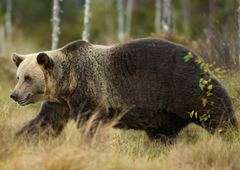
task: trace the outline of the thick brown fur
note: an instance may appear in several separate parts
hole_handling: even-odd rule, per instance
[[[232,125],[237,128],[237,120],[228,93],[221,83],[215,77],[209,84],[213,84],[212,96],[206,97],[207,88],[203,92],[199,86],[199,80],[202,78],[208,79],[209,75],[202,70],[199,65],[194,60],[197,56],[194,52],[185,47],[165,40],[154,38],[146,38],[115,45],[111,46],[102,46],[92,45],[84,41],[75,41],[57,50],[31,55],[32,60],[37,60],[36,66],[40,67],[44,76],[45,90],[42,92],[44,97],[38,97],[43,101],[39,115],[16,134],[20,135],[24,133],[38,133],[51,127],[53,134],[58,135],[66,124],[69,119],[75,119],[78,123],[86,121],[92,114],[96,108],[100,107],[100,115],[98,120],[105,122],[127,109],[129,110],[118,122],[115,126],[116,128],[129,129],[144,130],[151,139],[155,139],[166,140],[175,138],[182,128],[186,127],[191,122],[201,126],[213,134],[218,128],[225,129]],[[13,57],[13,61],[20,68],[27,58],[23,60],[19,57]],[[206,114],[210,109],[210,118],[206,121],[200,121],[199,116]],[[184,62],[184,57],[191,51],[194,57],[187,62]],[[197,117],[190,118],[188,112],[199,112]],[[202,98],[208,98],[209,102],[204,108],[202,102]],[[28,66],[26,63],[24,68],[18,70],[19,76]],[[29,93],[34,95],[35,92],[20,92],[26,95]],[[29,98],[30,103],[40,102],[38,101],[31,101],[31,94]],[[36,128],[40,121],[41,130]],[[14,93],[18,93],[19,89],[15,88]],[[16,86],[25,86],[23,82],[22,85]]]

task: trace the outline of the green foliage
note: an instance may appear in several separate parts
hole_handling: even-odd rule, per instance
[[[207,99],[207,98],[202,98],[202,103],[204,108],[208,102]]]
[[[202,61],[202,57],[198,56],[194,61],[198,63],[199,65]]]
[[[205,121],[206,121],[210,118],[210,114],[204,114],[199,117],[200,122]]]
[[[184,59],[185,62],[189,61],[192,57],[193,59],[193,56],[191,52],[189,52],[188,55],[185,56]]]
[[[215,76],[219,79],[223,79],[225,76],[222,75],[227,72],[225,71],[221,71],[220,68],[216,68],[212,71],[209,70],[210,67],[213,67],[213,64],[211,63],[203,63],[203,61],[202,57],[198,56],[199,57],[196,57],[194,61],[199,64],[200,64],[200,68],[204,70],[205,73],[209,74],[209,78],[208,79],[200,78],[199,82],[199,86],[203,92],[205,88],[207,90],[206,95],[207,96],[206,98],[202,98],[202,104],[204,108],[209,102],[207,97],[211,96],[214,94],[210,92],[212,91],[213,85],[211,84],[209,84],[214,76]],[[210,118],[210,113],[209,115],[210,110],[208,110],[207,113],[199,116],[199,122],[206,121]],[[184,61],[187,62],[192,58],[193,58],[193,56],[191,52],[190,52],[184,57]],[[190,112],[186,112],[191,116],[189,117],[193,118],[194,112],[194,111]],[[196,117],[197,119],[197,112],[195,112]],[[214,103],[210,101],[211,105],[212,104]]]
[[[197,120],[198,112],[194,112],[194,110],[191,112],[187,112],[190,116],[190,118],[193,118],[194,115]]]
[[[199,81],[199,86],[202,90],[206,87],[204,86],[209,82],[204,79],[202,77]]]

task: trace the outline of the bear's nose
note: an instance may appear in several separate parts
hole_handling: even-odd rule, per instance
[[[16,93],[12,92],[10,96],[14,101],[17,101],[18,95]]]

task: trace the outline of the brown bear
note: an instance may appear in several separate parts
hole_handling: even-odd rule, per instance
[[[23,106],[32,103],[43,102],[39,114],[17,133],[18,136],[24,133],[31,134],[38,134],[50,128],[54,131],[54,135],[59,135],[69,119],[74,119],[77,123],[88,120],[96,108],[101,104],[101,112],[99,120],[106,122],[120,113],[124,110],[129,109],[118,121],[114,127],[122,129],[126,129],[145,130],[150,139],[157,139],[161,140],[174,139],[182,129],[192,122],[203,127],[211,133],[215,132],[218,128],[225,129],[231,125],[237,128],[238,124],[228,93],[221,83],[214,77],[208,85],[212,85],[211,96],[206,95],[207,89],[202,90],[199,86],[199,82],[200,78],[209,79],[209,72],[205,73],[198,63],[194,61],[197,56],[194,52],[185,47],[165,40],[154,38],[146,38],[109,46],[93,45],[87,42],[81,40],[70,43],[60,49],[33,54],[25,55],[20,55],[13,52],[12,59],[18,68],[17,73],[18,82],[10,97],[20,105]],[[187,62],[184,61],[184,56],[188,55],[190,51],[194,57]],[[209,102],[204,107],[202,103],[202,98],[207,98]],[[200,121],[200,117],[207,113],[208,119]],[[193,111],[198,113],[191,118],[188,113]]]

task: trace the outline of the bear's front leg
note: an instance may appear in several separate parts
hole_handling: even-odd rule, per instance
[[[79,128],[82,134],[86,135],[86,137],[93,137],[98,129],[102,128],[105,124],[110,123],[115,117],[115,113],[117,112],[113,109],[109,109],[105,105],[101,104],[96,104],[90,100],[85,100],[85,102],[80,103],[79,101],[75,100],[69,100],[68,104],[70,109],[70,117],[75,120],[76,124],[77,124],[77,128]]]
[[[19,131],[16,134],[16,136],[22,135],[26,135],[30,137],[38,137],[42,136],[46,137],[53,136],[58,136],[68,121],[69,119],[69,112],[70,112],[69,108],[67,104],[63,104],[47,101],[46,101],[42,103],[40,111],[37,116],[33,119]]]

